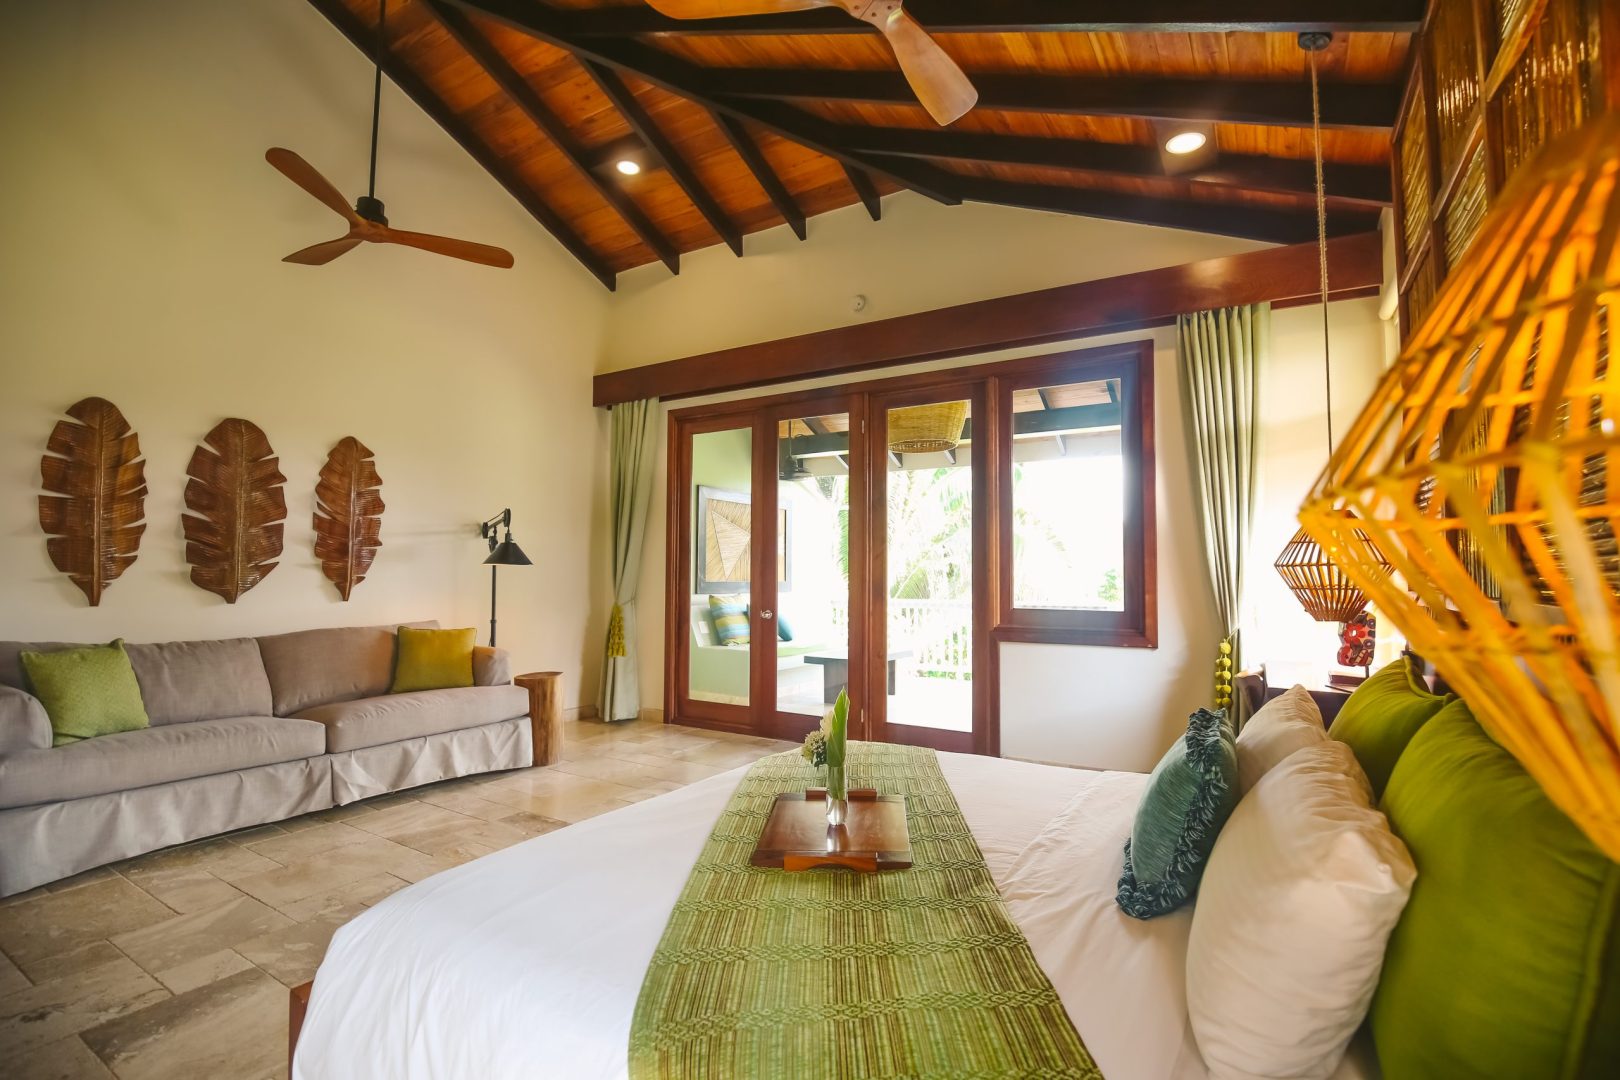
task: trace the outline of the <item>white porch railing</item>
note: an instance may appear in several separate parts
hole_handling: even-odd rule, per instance
[[[969,681],[972,676],[972,600],[904,600],[890,599],[888,604],[890,649],[908,649],[913,654],[899,665],[918,677]],[[847,635],[849,610],[847,602],[841,598],[832,604],[832,625]]]

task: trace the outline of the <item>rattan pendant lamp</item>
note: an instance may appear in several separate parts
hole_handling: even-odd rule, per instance
[[[1274,566],[1290,590],[1314,621],[1345,624],[1363,613],[1369,601],[1362,588],[1351,579],[1311,535],[1302,528],[1288,541]],[[1326,227],[1317,56],[1331,41],[1330,33],[1302,32],[1297,39],[1308,57],[1312,92],[1316,199],[1323,336],[1327,448],[1331,459],[1334,449],[1331,390],[1331,368],[1328,323],[1329,288],[1326,243]],[[1357,530],[1348,542],[1361,546],[1362,559],[1370,565],[1382,564],[1387,574],[1389,567],[1371,539]]]
[[[1611,352],[1620,336],[1620,113],[1607,112],[1551,144],[1513,178],[1346,437],[1300,511],[1303,525],[1466,701],[1477,718],[1608,857],[1620,860],[1620,493],[1610,466],[1620,466],[1620,375]],[[1374,539],[1405,580],[1402,589],[1350,538],[1361,533]]]

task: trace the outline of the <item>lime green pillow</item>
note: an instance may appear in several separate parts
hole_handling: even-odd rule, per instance
[[[1620,865],[1606,859],[1550,801],[1518,762],[1480,728],[1463,701],[1448,705],[1416,734],[1396,767],[1381,806],[1412,855],[1419,872],[1408,904],[1390,940],[1371,1012],[1372,1031],[1383,1073],[1389,1079],[1498,1076],[1526,1080],[1591,1080],[1613,1076],[1620,1057]]]
[[[735,596],[724,596],[710,595],[708,599],[710,619],[714,629],[716,642],[723,646],[751,644],[751,630],[746,599]]]
[[[1333,721],[1327,734],[1350,746],[1372,786],[1375,799],[1382,795],[1399,758],[1419,729],[1444,707],[1455,699],[1455,695],[1437,695],[1428,690],[1423,680],[1412,668],[1409,657],[1403,656],[1383,668],[1356,688]]]
[[[53,747],[101,735],[147,728],[149,723],[140,688],[121,638],[107,645],[82,647],[49,652],[21,651],[20,659],[34,693],[46,710],[53,730]]]
[[[474,686],[473,653],[476,642],[475,628],[455,629],[420,629],[402,626],[397,631],[398,656],[391,691],[395,693],[451,688]]]
[[[1234,730],[1226,723],[1225,713],[1200,709],[1189,718],[1186,735],[1169,749],[1153,770],[1124,850],[1124,865],[1115,900],[1124,913],[1145,920],[1174,910],[1193,896],[1218,834],[1239,798]]]

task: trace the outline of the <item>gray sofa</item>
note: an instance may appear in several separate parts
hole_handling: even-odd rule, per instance
[[[0,642],[0,896],[7,896],[103,864],[197,838],[279,820],[454,776],[528,766],[533,762],[528,693],[513,684],[505,651],[481,647],[474,652],[474,687],[392,694],[396,626],[311,630],[268,637],[127,645],[151,727],[51,748],[52,730],[42,704],[30,694],[19,653],[75,647],[65,643]]]

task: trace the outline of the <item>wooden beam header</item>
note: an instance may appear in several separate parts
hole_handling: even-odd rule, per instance
[[[1318,256],[1315,242],[1293,245],[1063,286],[733,348],[597,375],[593,381],[593,405],[604,406],[644,398],[674,399],[1168,324],[1183,313],[1267,301],[1280,308],[1311,303],[1319,298]],[[1340,300],[1375,295],[1383,280],[1382,244],[1376,231],[1328,241],[1331,298]]]

